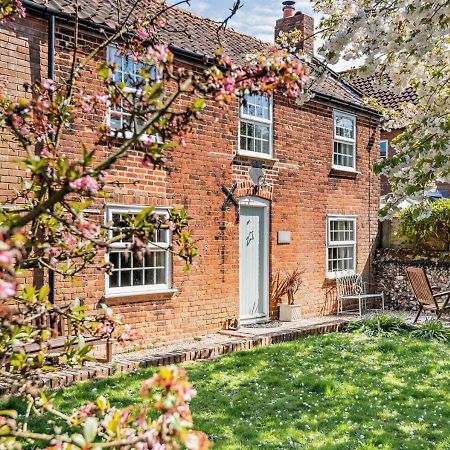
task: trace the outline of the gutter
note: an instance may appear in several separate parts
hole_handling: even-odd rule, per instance
[[[312,92],[314,92],[314,97],[310,100],[314,102],[314,98],[319,98],[324,101],[331,102],[351,107],[358,110],[378,116],[381,120],[381,113],[378,111],[368,107],[361,106],[360,104],[353,102],[347,100],[339,99],[330,95],[317,92],[312,89]]]
[[[59,10],[35,3],[29,0],[22,0],[22,3],[25,9],[42,15],[48,15],[56,17],[64,20],[67,22],[75,22],[74,15],[69,13],[64,12]],[[96,23],[91,20],[83,19],[79,19],[79,24],[91,30],[95,31],[102,30],[112,33],[116,31],[114,28],[102,24]]]

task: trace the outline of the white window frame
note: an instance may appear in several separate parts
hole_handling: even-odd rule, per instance
[[[243,156],[247,156],[253,158],[269,160],[273,159],[273,96],[268,96],[269,102],[269,111],[270,119],[259,118],[254,116],[249,115],[244,113],[244,108],[243,101],[239,100],[239,113],[238,136],[238,154]],[[241,122],[250,123],[256,125],[263,125],[265,126],[269,125],[269,153],[262,153],[254,151],[250,151],[245,149],[241,149]]]
[[[385,139],[381,139],[380,142],[380,148],[379,146],[380,152],[380,159],[384,160],[384,159],[388,158],[389,148],[389,140]],[[381,144],[384,143],[386,144],[386,154],[385,156],[381,155]]]
[[[164,244],[148,244],[149,248],[159,249],[166,248],[166,256],[167,266],[166,270],[165,283],[161,284],[118,287],[109,287],[110,276],[105,274],[105,298],[118,297],[122,297],[145,294],[173,292],[172,285],[172,266],[173,262],[172,253],[170,250],[172,243],[172,232],[168,231],[168,241]],[[105,211],[105,223],[112,223],[113,214],[136,214],[146,208],[146,206],[107,205]],[[158,207],[154,209],[154,213],[168,217],[170,208]],[[123,243],[116,243],[111,245],[111,249],[122,249],[126,248],[127,244]],[[109,252],[105,252],[105,260],[109,263]],[[112,230],[108,232],[111,237]]]
[[[117,132],[115,128],[111,128],[111,105],[107,104],[106,120],[106,124],[111,130],[109,135],[120,138],[131,139],[133,135],[133,131],[125,131],[125,133]],[[109,45],[106,50],[107,50],[107,61],[108,65],[112,60],[110,56],[112,51],[116,52],[118,48],[113,45]],[[126,93],[134,93],[139,91],[135,88],[130,87],[126,87],[122,90]],[[139,137],[139,141],[147,140],[148,134],[145,133]],[[159,135],[155,135],[158,142],[162,143],[161,137]],[[160,78],[160,74],[156,73],[155,76],[158,81]]]
[[[343,111],[337,110],[333,110],[333,133],[332,156],[332,167],[338,170],[356,172],[356,166],[357,148],[356,144],[357,140],[357,120],[356,115]],[[334,163],[335,148],[335,143],[349,144],[353,144],[353,166],[346,166],[338,165]],[[336,121],[337,117],[343,117],[348,119],[352,121],[354,125],[354,138],[348,138],[336,135]]]
[[[326,219],[326,277],[329,279],[335,279],[337,273],[342,273],[338,271],[329,272],[329,249],[339,247],[346,247],[353,246],[353,269],[344,271],[349,274],[355,274],[357,270],[357,216],[353,215],[328,215]],[[330,224],[333,221],[352,221],[354,229],[354,241],[331,241],[330,234],[331,229]]]

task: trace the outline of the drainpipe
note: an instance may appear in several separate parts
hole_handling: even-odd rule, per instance
[[[48,20],[48,71],[47,75],[48,79],[53,80],[54,82],[55,76],[54,58],[55,52],[55,15],[50,14]],[[55,303],[55,272],[49,268],[48,276],[49,292],[48,298],[50,303],[53,304]],[[53,140],[53,135],[50,135],[49,138]]]

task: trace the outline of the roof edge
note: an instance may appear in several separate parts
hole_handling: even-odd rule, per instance
[[[75,21],[74,15],[63,11],[39,4],[30,0],[23,0],[23,4],[25,8],[31,11],[45,15],[52,15],[71,22]],[[363,106],[353,102],[329,95],[321,93],[311,89],[314,94],[314,98],[321,99],[326,101],[348,106],[375,115],[380,116],[379,112],[369,107]],[[174,53],[199,63],[205,63],[206,55],[198,53],[170,44],[169,49]],[[112,33],[116,30],[110,26],[97,23],[91,20],[80,19],[79,23],[93,30],[100,29]],[[316,57],[314,55],[313,59],[326,68],[336,80],[347,88],[353,90],[358,96],[362,96],[355,89],[340,80],[336,72],[331,69]],[[237,32],[233,29],[232,31],[244,36],[252,37],[252,36]],[[182,11],[192,15],[190,11]]]

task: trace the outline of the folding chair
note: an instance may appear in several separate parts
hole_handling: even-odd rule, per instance
[[[406,271],[411,288],[419,304],[419,309],[416,317],[413,323],[416,323],[422,311],[427,310],[435,311],[438,319],[440,319],[445,310],[450,308],[450,290],[438,293],[434,293],[424,269],[413,267],[408,267]],[[443,300],[436,300],[442,297],[447,297]]]

